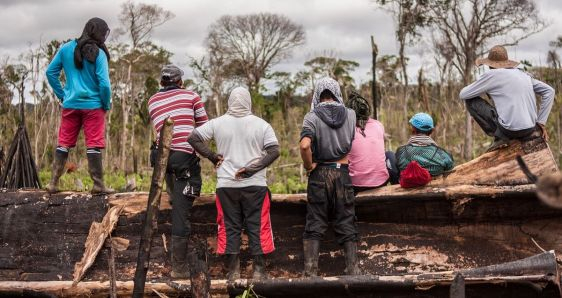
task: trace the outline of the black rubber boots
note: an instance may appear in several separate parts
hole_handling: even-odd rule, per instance
[[[102,155],[100,151],[96,151],[98,152],[87,153],[89,172],[91,177],[93,181],[93,187],[91,191],[92,194],[111,194],[115,193],[115,190],[105,187],[103,180],[103,172]]]
[[[49,183],[46,187],[47,192],[52,194],[59,192],[58,186],[60,177],[64,174],[65,169],[65,165],[68,157],[68,152],[63,152],[59,150],[56,150],[52,167],[52,174],[51,179]]]
[[[307,240],[303,240],[304,262],[304,274],[303,272],[304,277],[314,277],[318,276],[318,262],[319,254],[320,240]]]
[[[347,275],[358,275],[362,274],[358,266],[357,259],[357,242],[353,241],[349,241],[344,243],[344,248],[345,262],[346,266],[345,273]]]
[[[188,265],[188,257],[187,259],[188,251],[188,238],[184,237],[174,236],[172,234],[171,245],[171,262],[172,268],[171,277],[175,279],[186,279],[190,277]]]

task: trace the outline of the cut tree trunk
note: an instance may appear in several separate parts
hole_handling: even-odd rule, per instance
[[[174,122],[170,118],[166,118],[161,129],[160,134],[158,150],[156,158],[157,162],[154,167],[150,189],[147,202],[145,215],[138,253],[134,282],[134,288],[133,297],[142,297],[144,293],[144,285],[146,281],[146,277],[149,267],[151,248],[153,241],[153,236],[158,227],[158,219],[160,200],[162,192],[162,188],[166,171],[172,136]]]

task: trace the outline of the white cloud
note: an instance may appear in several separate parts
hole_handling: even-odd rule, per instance
[[[188,56],[200,57],[204,52],[204,41],[209,25],[223,14],[245,14],[259,12],[272,12],[286,15],[295,22],[303,25],[307,35],[307,44],[298,49],[291,58],[280,63],[275,69],[290,71],[295,71],[301,68],[305,60],[313,53],[318,53],[327,50],[333,50],[344,58],[358,61],[360,66],[355,73],[356,80],[366,80],[371,61],[370,44],[370,35],[374,35],[379,47],[380,55],[396,53],[396,42],[394,38],[394,27],[392,19],[386,12],[376,8],[372,0],[343,1],[339,0],[287,0],[283,1],[265,0],[242,0],[220,1],[198,0],[152,0],[144,2],[157,4],[174,13],[175,18],[155,30],[152,40],[174,53],[173,61],[183,67],[187,67]],[[97,16],[106,20],[113,29],[119,25],[117,16],[123,1],[105,0],[46,0],[42,1],[22,0],[1,0],[0,5],[0,43],[0,56],[16,57],[31,44],[37,44],[39,40],[64,39],[76,37],[80,34],[84,24],[90,17]],[[520,60],[526,59],[535,64],[545,63],[545,54],[548,49],[548,42],[562,33],[562,20],[558,17],[562,12],[562,0],[537,0],[540,11],[552,23],[546,30],[524,41],[517,47],[510,49],[513,58]],[[412,76],[422,64],[430,69],[433,62],[427,44],[417,42],[416,46],[408,48],[407,53],[410,57],[409,70]]]

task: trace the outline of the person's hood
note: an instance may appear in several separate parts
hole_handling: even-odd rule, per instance
[[[347,118],[347,110],[344,105],[339,83],[333,79],[328,77],[326,77],[319,80],[316,84],[312,100],[311,107],[314,113],[325,123],[332,128],[339,128],[344,124]],[[329,90],[334,96],[336,101],[330,102],[320,102],[320,95],[324,90]]]
[[[342,104],[335,102],[324,102],[318,104],[313,110],[316,115],[325,123],[330,127],[336,129],[342,126],[345,122],[347,118],[348,113],[346,107]]]
[[[252,108],[251,96],[249,92],[246,88],[240,87],[236,87],[231,93],[228,100],[228,107],[227,114],[236,117],[242,117],[247,116],[252,114],[251,108]]]

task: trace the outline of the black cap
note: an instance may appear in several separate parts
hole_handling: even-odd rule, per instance
[[[164,66],[161,71],[161,80],[167,82],[175,82],[181,80],[184,73],[181,69],[176,66],[172,64],[170,64]]]

